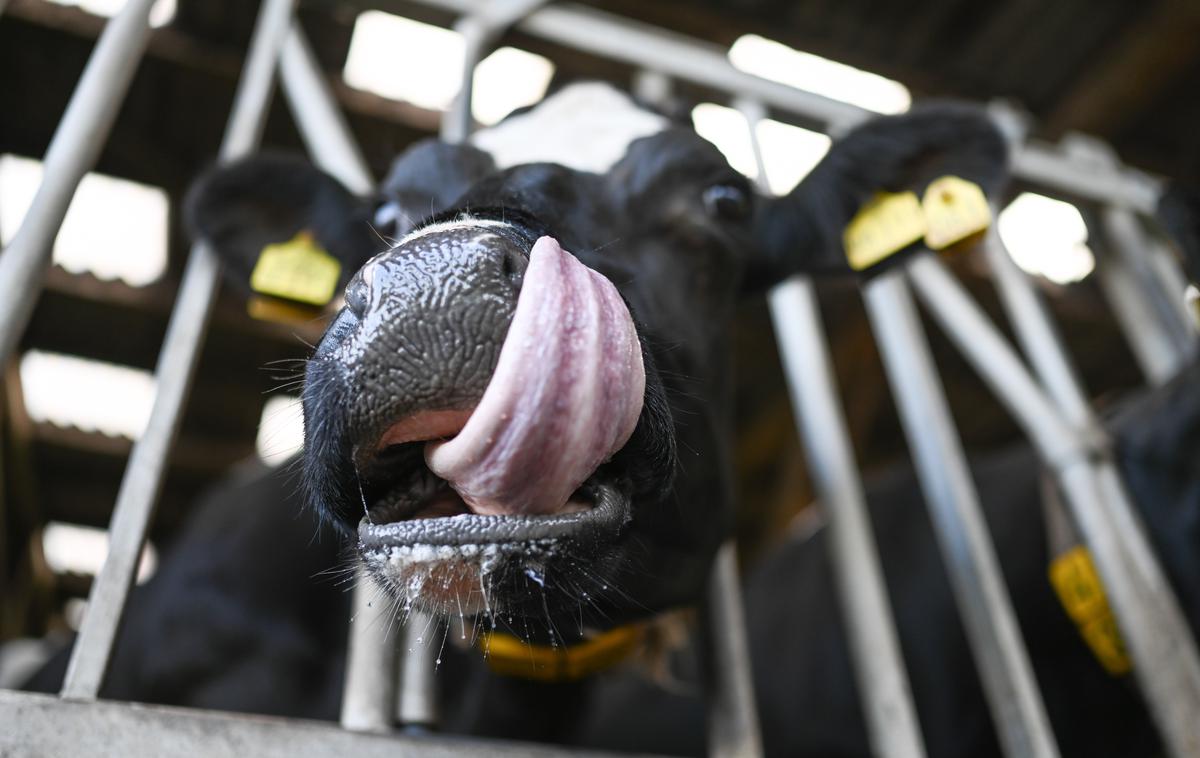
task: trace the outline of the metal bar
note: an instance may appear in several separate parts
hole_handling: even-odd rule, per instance
[[[1099,203],[1111,203],[1150,215],[1155,211],[1162,188],[1162,182],[1132,168],[1115,166],[1102,168],[1076,159],[1054,146],[1031,141],[1014,147],[1011,153],[1011,172],[1016,178],[1075,197]]]
[[[376,609],[375,602],[384,595],[360,564],[357,571],[353,597],[353,613],[351,618],[340,720],[341,725],[347,729],[358,731],[386,733],[391,729],[395,703],[397,656],[395,643],[388,643],[387,634],[391,619],[387,618],[391,605],[386,602]]]
[[[149,522],[164,477],[168,455],[178,429],[216,291],[219,264],[212,252],[202,244],[192,249],[156,369],[157,395],[145,432],[134,447],[122,481],[109,530],[110,552],[92,587],[87,611],[74,647],[62,693],[65,698],[95,699],[103,679],[124,605],[131,586]],[[274,68],[291,16],[294,0],[268,0],[262,6],[221,149],[220,158],[226,161],[247,153],[258,143],[272,93]]]
[[[464,142],[473,131],[473,84],[475,68],[483,58],[492,38],[486,26],[472,16],[466,16],[453,27],[462,35],[464,43],[463,69],[459,93],[454,98],[449,109],[442,117],[440,133],[440,137],[443,141],[454,144]]]
[[[641,101],[664,107],[668,106],[673,88],[673,83],[671,79],[660,72],[647,70],[638,70],[634,75],[631,85],[631,90],[635,98]]]
[[[1177,370],[1173,347],[1154,324],[1154,315],[1131,272],[1111,255],[1103,254],[1102,245],[1096,250],[1100,255],[1096,269],[1099,285],[1112,309],[1113,315],[1142,373],[1151,386],[1162,386]]]
[[[191,758],[198,755],[213,758],[293,758],[297,756],[321,756],[367,758],[559,758],[565,753],[558,747],[517,742],[375,734],[343,730],[331,724],[294,719],[231,714],[195,709],[112,702],[81,703],[64,701],[49,696],[0,690],[0,755],[19,757],[87,755],[97,758]],[[637,758],[631,755],[581,751],[570,754],[582,758],[612,757]]]
[[[1150,265],[1162,289],[1166,292],[1170,303],[1174,306],[1177,315],[1185,325],[1186,349],[1194,355],[1198,335],[1196,324],[1187,305],[1186,291],[1189,283],[1179,261],[1167,243],[1160,235],[1146,235]]]
[[[831,557],[839,592],[839,600],[848,632],[857,682],[873,754],[885,758],[920,758],[925,752],[867,508],[823,332],[820,313],[812,281],[806,277],[795,277],[773,288],[767,299],[795,413],[796,428],[805,447],[809,472],[829,522]],[[758,170],[758,187],[769,194],[768,171],[754,127],[767,115],[761,105],[742,99],[735,104],[745,117]]]
[[[282,89],[308,151],[317,165],[335,177],[353,193],[364,197],[373,192],[376,184],[346,121],[320,68],[304,33],[298,22],[294,20],[284,43],[280,59],[279,70]]]
[[[1194,716],[1200,712],[1200,658],[1179,608],[1105,447],[1104,434],[1095,432],[1095,423],[1071,427],[1035,382],[1008,343],[935,257],[921,256],[908,263],[908,271],[923,301],[959,348],[1018,421],[1058,475],[1071,511],[1091,550],[1135,662],[1134,671],[1174,756],[1200,755],[1200,722]],[[1068,395],[1071,387],[1055,386],[1055,391]],[[1067,398],[1066,408],[1079,406]]]
[[[405,624],[404,639],[406,654],[401,668],[396,712],[398,721],[405,726],[433,727],[438,721],[435,680],[436,666],[435,652],[438,648],[433,638],[440,622],[429,615],[412,611]]]
[[[464,51],[460,89],[441,123],[441,138],[448,143],[457,143],[465,141],[473,130],[473,89],[474,73],[477,66],[486,56],[502,34],[513,25],[549,0],[490,0],[464,15],[453,27],[461,34],[464,42]]]
[[[32,314],[51,255],[54,241],[79,183],[96,162],[108,136],[145,48],[149,34],[148,17],[153,0],[129,0],[118,14],[106,24],[45,154],[43,180],[22,223],[0,257],[0,365],[7,364]]]
[[[714,758],[759,758],[763,754],[757,714],[739,579],[735,544],[729,540],[717,550],[709,580],[709,587],[704,621],[707,658],[710,664],[710,679],[706,689],[708,717],[708,754]]]
[[[797,428],[805,447],[809,471],[829,524],[831,553],[866,719],[873,753],[884,758],[919,757],[925,754],[876,546],[825,342],[820,329],[820,316],[810,279],[794,278],[772,290],[769,302],[794,409]]]
[[[1172,347],[1173,372],[1178,371],[1190,356],[1193,348],[1189,320],[1180,306],[1182,302],[1182,290],[1174,296],[1167,291],[1155,270],[1153,259],[1154,252],[1149,236],[1132,211],[1125,208],[1109,206],[1101,209],[1100,216],[1105,235],[1115,250],[1117,256],[1138,284],[1156,319],[1155,323],[1163,335],[1159,338]]]
[[[828,131],[839,131],[874,114],[852,105],[743,72],[729,62],[724,48],[588,7],[567,3],[558,3],[536,10],[514,26],[524,32],[564,46],[641,68],[659,71],[686,81],[723,91],[732,96],[743,96],[825,126]],[[1109,202],[1147,214],[1154,212],[1162,183],[1145,174],[1128,168],[1099,168],[1065,154],[1057,147],[1027,142],[1013,151],[1013,172],[1018,177],[1070,195],[1099,202]],[[487,3],[476,0],[414,0],[423,5],[461,14],[471,14]]]
[[[918,473],[988,701],[1007,756],[1056,756],[1058,752],[982,514],[971,477],[916,310],[900,270],[878,275],[864,287],[865,302]]]

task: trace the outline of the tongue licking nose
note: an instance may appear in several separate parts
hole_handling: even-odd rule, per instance
[[[425,456],[431,471],[447,480],[474,513],[496,515],[551,514],[564,510],[573,492],[603,463],[629,440],[642,409],[645,381],[640,345],[630,314],[612,282],[579,262],[550,237],[543,237],[533,246],[515,312],[493,375],[480,402],[455,438],[427,445]]]

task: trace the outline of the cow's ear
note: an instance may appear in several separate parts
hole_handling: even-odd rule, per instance
[[[495,163],[489,154],[475,147],[464,144],[451,144],[431,138],[416,142],[395,160],[381,190],[382,202],[375,214],[375,221],[381,232],[395,238],[401,237],[422,220],[447,210],[477,182],[495,170]]]
[[[770,285],[798,272],[819,276],[855,273],[846,259],[842,233],[861,208],[881,192],[915,194],[919,199],[932,181],[951,175],[978,185],[990,198],[1002,189],[1008,178],[1008,153],[1006,141],[985,110],[953,102],[922,106],[903,115],[877,118],[867,122],[837,140],[819,164],[788,195],[762,200],[756,213],[754,231],[757,245],[748,280],[752,285]],[[869,275],[895,260],[889,257],[856,273]]]
[[[298,271],[311,270],[318,281],[303,283],[300,290],[315,290],[333,297],[371,256],[387,247],[370,227],[376,200],[355,197],[336,180],[296,156],[264,154],[214,168],[195,182],[185,202],[185,217],[192,237],[209,245],[224,264],[226,276],[244,295],[263,288],[250,286],[253,279],[272,268],[260,263],[283,263],[288,270],[281,272],[278,265],[264,273],[277,279],[291,277]],[[311,305],[325,305],[310,298],[298,297]],[[269,251],[275,251],[276,258],[266,261]]]

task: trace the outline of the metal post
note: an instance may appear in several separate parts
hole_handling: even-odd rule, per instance
[[[1196,324],[1186,303],[1186,292],[1189,285],[1188,279],[1170,246],[1163,237],[1143,231],[1144,239],[1147,246],[1149,262],[1153,272],[1169,301],[1175,308],[1176,316],[1184,323],[1185,349],[1189,356],[1189,361],[1195,355],[1196,349],[1197,331]]]
[[[56,237],[78,185],[84,176],[96,163],[145,48],[149,33],[148,17],[153,0],[129,0],[118,14],[108,22],[90,58],[45,154],[43,180],[22,223],[0,257],[0,365],[6,364],[11,357],[34,309]]]
[[[864,298],[921,482],[986,695],[1007,756],[1056,756],[1058,752],[986,527],[971,477],[916,310],[900,270],[875,276],[864,288]]]
[[[490,0],[470,10],[453,27],[461,34],[464,42],[464,55],[460,90],[442,120],[441,138],[448,143],[457,143],[465,141],[473,130],[473,81],[476,68],[503,32],[541,6],[549,0]]]
[[[440,623],[429,615],[411,611],[405,625],[404,634],[405,656],[401,667],[396,712],[398,722],[407,727],[431,727],[437,724],[437,707],[435,681],[436,665],[435,652],[438,648],[434,638]]]
[[[1162,386],[1177,370],[1173,347],[1161,332],[1153,324],[1155,317],[1131,272],[1111,255],[1105,255],[1102,247],[1098,247],[1099,258],[1096,271],[1099,284],[1112,311],[1118,325],[1142,373],[1151,386]]]
[[[131,586],[149,522],[164,476],[169,452],[178,428],[216,291],[219,263],[206,245],[196,245],[191,252],[156,369],[157,395],[145,432],[134,447],[122,481],[109,530],[111,540],[109,554],[91,589],[87,612],[74,647],[62,693],[64,697],[94,699],[102,683],[124,605]],[[220,158],[227,161],[247,153],[259,142],[273,87],[273,70],[291,17],[294,0],[267,0],[262,7],[221,149]]]
[[[391,729],[394,706],[397,658],[395,645],[386,641],[391,619],[385,618],[390,610],[390,603],[384,602],[381,608],[374,608],[374,602],[384,594],[359,565],[353,594],[353,613],[351,618],[340,720],[341,726],[352,730],[384,733]]]
[[[958,347],[1017,420],[1058,475],[1067,502],[1091,550],[1135,662],[1134,671],[1173,756],[1200,755],[1200,681],[1200,659],[1183,617],[1106,450],[1103,436],[1096,437],[1085,427],[1072,428],[1029,374],[1011,347],[937,259],[924,255],[908,263],[908,271],[924,302]]]
[[[704,618],[706,651],[710,672],[706,690],[708,718],[708,754],[714,758],[758,758],[763,755],[759,729],[739,579],[735,544],[729,540],[718,549],[709,579],[709,586]]]
[[[1157,272],[1153,257],[1155,252],[1148,235],[1133,212],[1125,208],[1107,206],[1100,211],[1100,219],[1106,238],[1114,249],[1116,255],[1140,287],[1162,333],[1161,340],[1170,346],[1171,368],[1173,373],[1178,371],[1191,355],[1193,346],[1190,320],[1182,308],[1183,290],[1176,293],[1168,292]]]
[[[920,758],[925,752],[867,508],[821,324],[820,312],[811,279],[795,277],[775,287],[767,298],[794,408],[796,428],[804,445],[809,471],[829,524],[831,557],[853,658],[857,684],[863,703],[873,754],[885,758]],[[760,104],[741,99],[735,105],[746,118],[759,174],[758,183],[761,192],[769,193],[768,173],[755,127],[767,114]]]

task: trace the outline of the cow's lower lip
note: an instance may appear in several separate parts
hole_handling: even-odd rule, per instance
[[[551,515],[479,515],[467,512],[436,516],[424,516],[378,524],[366,518],[362,519],[358,528],[360,549],[368,552],[385,550],[396,547],[490,545],[554,541],[565,539],[602,539],[606,536],[614,536],[630,518],[630,497],[623,489],[594,475],[571,500],[590,501],[590,507],[570,507]]]

